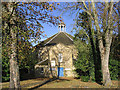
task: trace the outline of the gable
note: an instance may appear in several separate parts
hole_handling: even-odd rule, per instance
[[[59,33],[49,41],[45,44],[48,45],[55,45],[59,43],[66,44],[64,45],[69,45],[73,44],[73,39],[72,39],[65,33],[63,32],[61,32]]]
[[[72,36],[69,34],[64,32],[60,32],[56,34],[45,40],[40,43],[41,44],[35,45],[38,47],[39,46],[43,47],[46,46],[50,46],[55,45],[59,43],[61,43],[65,45],[70,45],[74,44],[73,41],[73,36]]]

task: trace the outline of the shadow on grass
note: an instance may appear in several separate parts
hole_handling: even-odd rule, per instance
[[[104,84],[101,82],[96,82],[97,84],[102,85]]]
[[[51,79],[50,79],[44,82],[39,85],[29,89],[28,90],[36,89],[46,84],[54,81],[58,82],[65,81],[71,81],[67,79],[54,78],[53,78]]]

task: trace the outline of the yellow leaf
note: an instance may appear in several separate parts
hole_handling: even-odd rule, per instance
[[[57,3],[57,5],[60,5],[60,3]]]

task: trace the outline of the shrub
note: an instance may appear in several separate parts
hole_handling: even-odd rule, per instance
[[[3,82],[8,81],[9,81],[10,77],[9,79],[10,75],[10,72],[9,69],[10,71],[9,66],[9,61],[8,52],[4,52],[4,54],[2,51],[2,80]]]
[[[81,81],[86,82],[87,82],[91,79],[90,78],[89,76],[81,76],[80,79],[81,77]]]
[[[120,68],[120,62],[117,60],[110,58],[110,59],[109,63],[110,61],[109,65],[110,75],[112,80],[118,80],[118,76]]]

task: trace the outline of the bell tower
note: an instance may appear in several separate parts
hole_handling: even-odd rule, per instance
[[[60,22],[62,23],[59,23],[58,28],[58,32],[66,32],[66,24],[65,26],[64,22]]]

